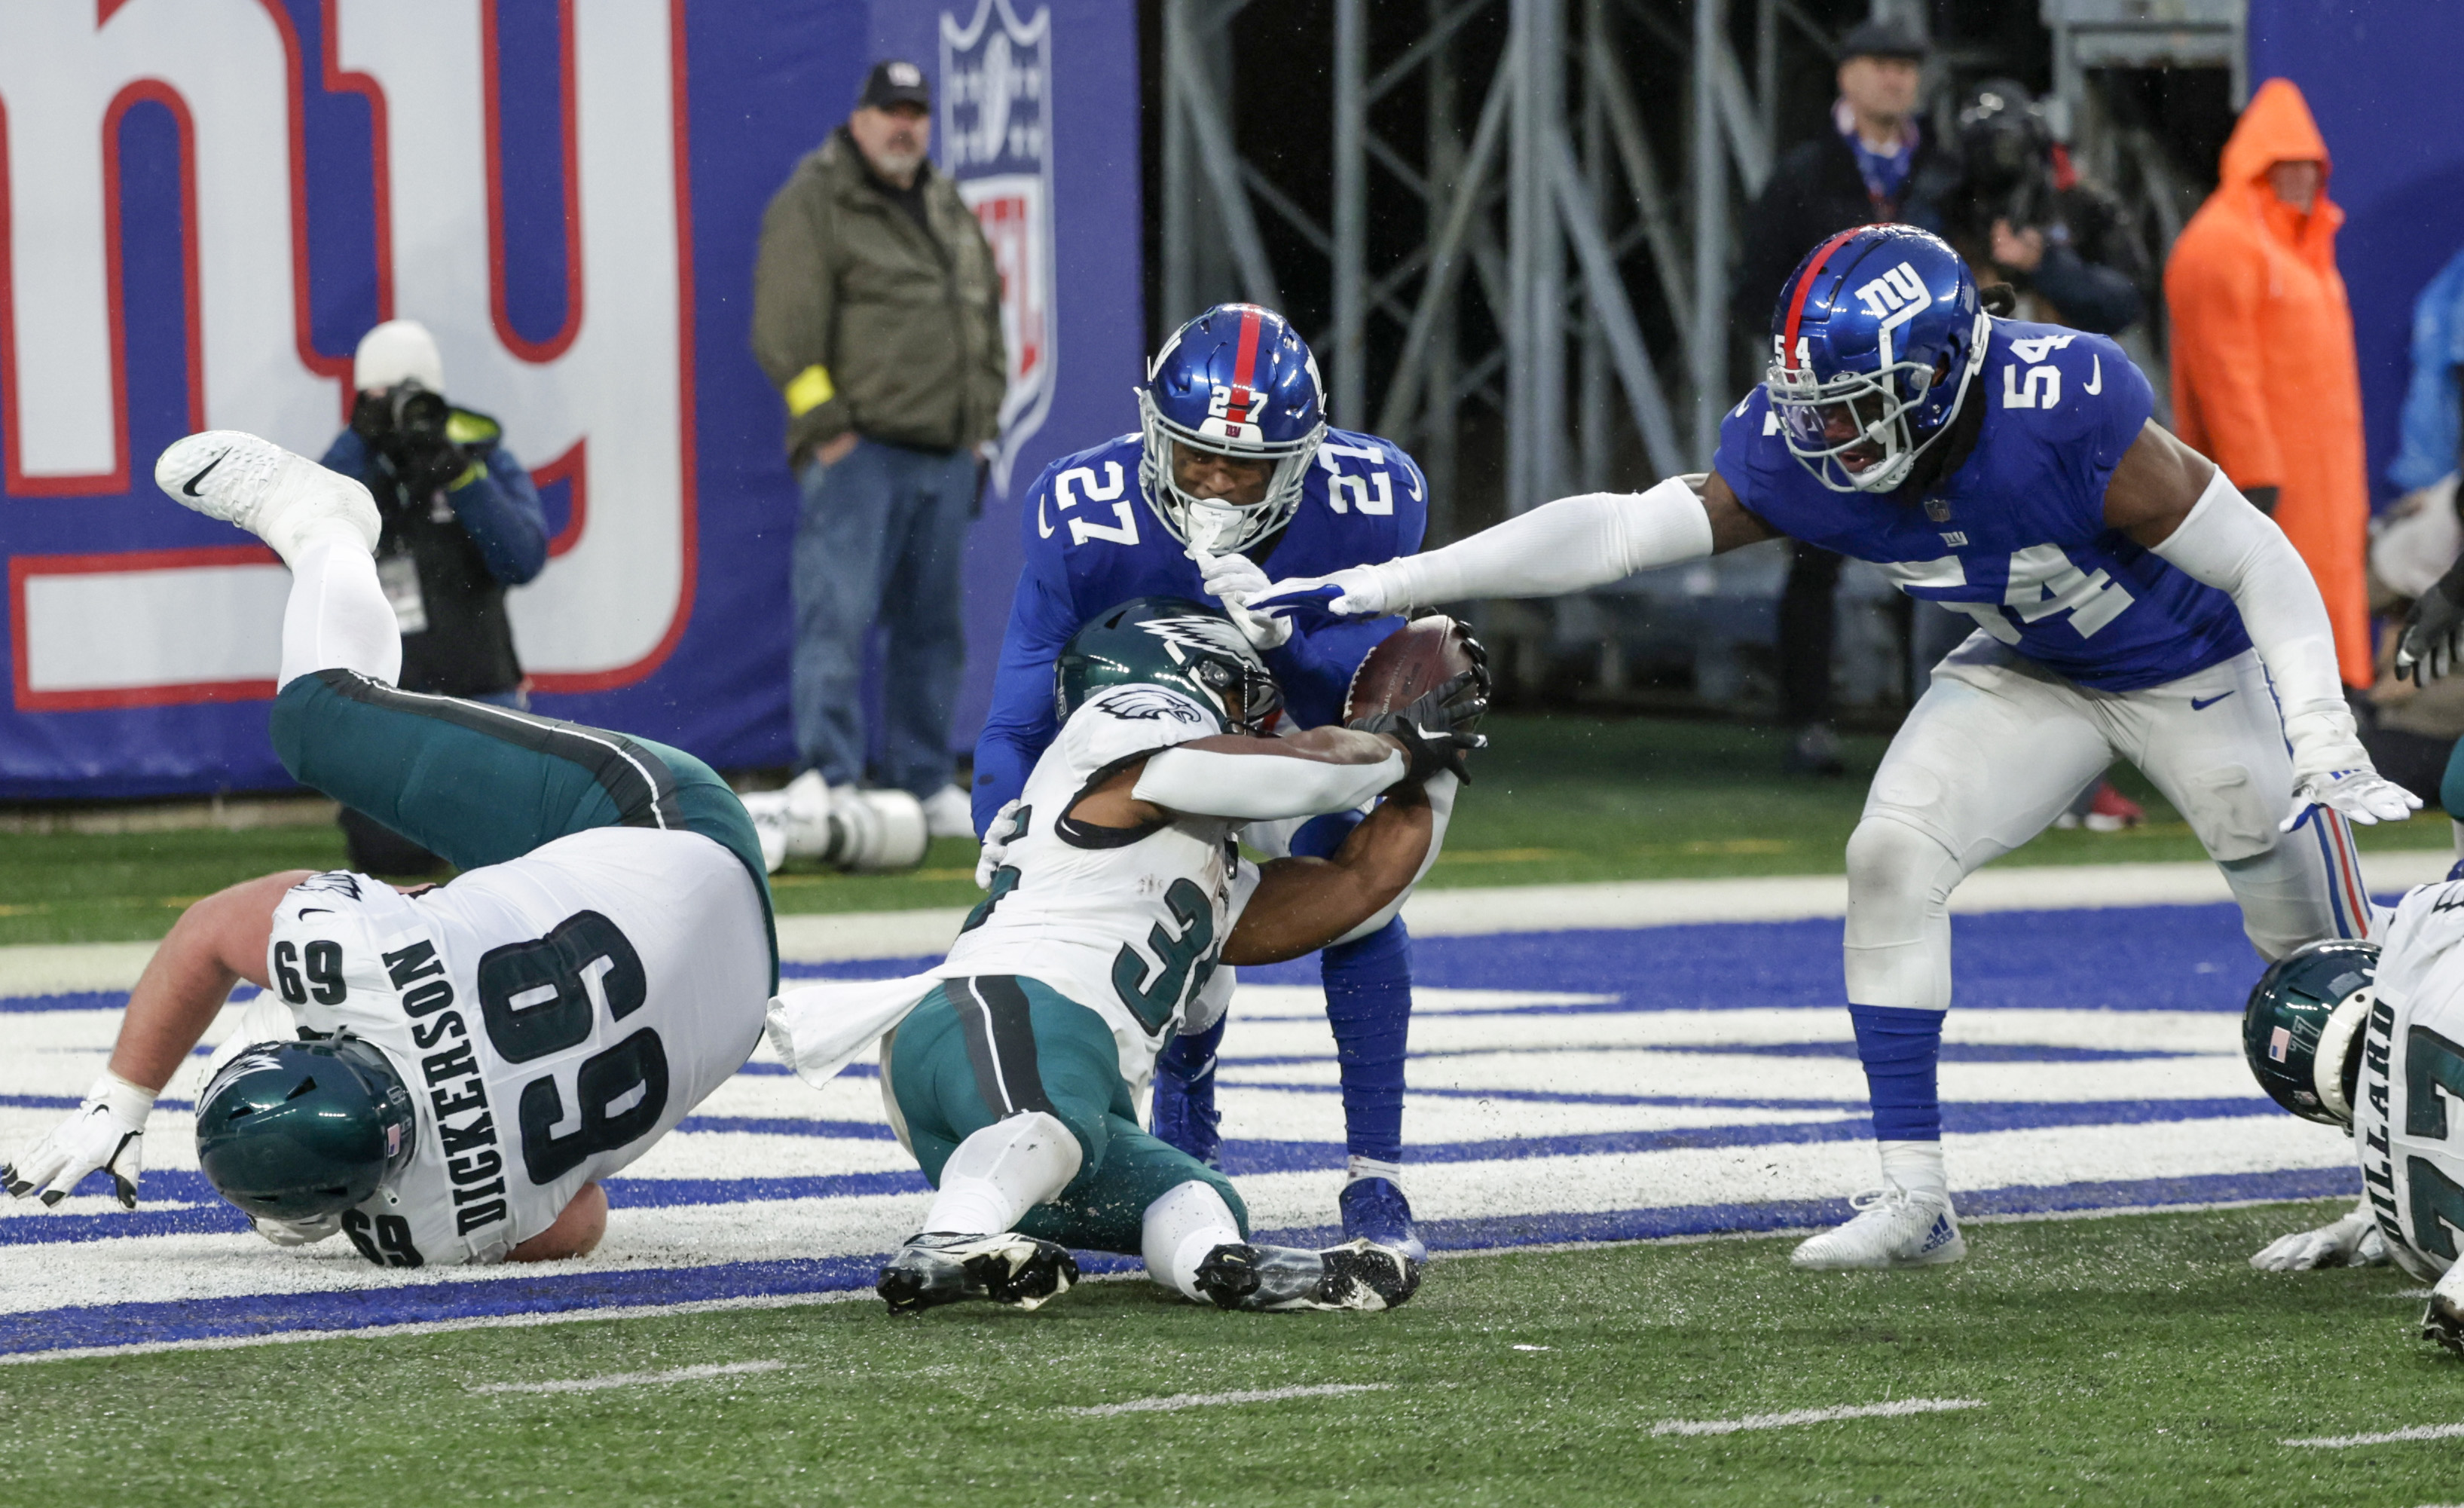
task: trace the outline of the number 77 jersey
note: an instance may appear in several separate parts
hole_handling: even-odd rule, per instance
[[[1996,320],[1965,403],[1984,405],[1984,422],[1971,453],[1925,499],[1843,494],[1826,488],[1794,460],[1759,386],[1725,418],[1714,466],[1746,508],[1781,534],[1875,565],[1904,592],[1968,613],[1992,637],[2080,686],[2122,693],[2180,679],[2251,647],[2233,601],[2104,525],[2104,494],[2114,471],[2151,415],[2153,397],[2145,378],[2111,340],[2057,326]]]
[[[271,1036],[262,1009],[277,999],[302,1032],[348,1032],[380,1048],[400,1076],[416,1107],[415,1156],[402,1174],[343,1218],[343,1231],[368,1259],[391,1266],[493,1262],[549,1227],[584,1184],[630,1164],[743,1065],[759,1037],[770,987],[760,900],[741,863],[717,843],[689,832],[607,827],[575,834],[412,897],[361,875],[319,874],[288,892],[276,908],[269,947],[270,990],[245,1026]]]

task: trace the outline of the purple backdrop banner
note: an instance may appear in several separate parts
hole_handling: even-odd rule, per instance
[[[510,446],[539,478],[556,538],[549,569],[511,600],[539,710],[667,740],[724,767],[787,763],[788,555],[798,496],[781,449],[781,406],[748,353],[749,282],[762,207],[795,164],[843,118],[874,57],[910,56],[935,78],[935,154],[985,224],[1004,272],[1012,364],[1007,439],[967,553],[970,668],[955,743],[972,742],[1017,566],[1012,499],[1048,458],[1130,428],[1142,344],[1136,23],[1131,0],[105,0],[0,9],[0,545],[8,556],[10,695],[0,712],[0,798],[133,795],[287,785],[264,735],[287,572],[248,537],[175,507],[151,486],[151,458],[192,428],[247,428],[314,455],[341,428],[355,341],[381,318],[416,317],[438,333],[452,398],[503,419]]]

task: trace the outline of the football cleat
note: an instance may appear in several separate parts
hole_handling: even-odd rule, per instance
[[[319,524],[338,524],[356,534],[373,554],[383,527],[373,500],[364,485],[258,437],[232,430],[194,433],[171,444],[157,460],[154,476],[159,487],[182,505],[256,534],[287,560]]]
[[[1373,1313],[1400,1306],[1416,1292],[1421,1277],[1421,1262],[1400,1250],[1356,1239],[1323,1252],[1243,1243],[1219,1245],[1199,1263],[1195,1281],[1200,1293],[1221,1309],[1266,1312],[1352,1310]]]
[[[906,1314],[971,1298],[980,1298],[1030,1311],[1072,1287],[1080,1276],[1073,1255],[1060,1245],[1012,1231],[984,1235],[924,1231],[911,1238],[880,1272],[875,1289],[893,1314]]]
[[[2459,1356],[2464,1356],[2464,1262],[2451,1268],[2431,1292],[2422,1321],[2422,1338],[2435,1342]]]
[[[1791,1255],[1792,1266],[1809,1270],[1887,1269],[1945,1264],[1960,1260],[1967,1253],[1951,1204],[1946,1195],[1912,1192],[1887,1181],[1882,1187],[1862,1192],[1850,1201],[1858,1214],[1845,1224],[1802,1242]]]
[[[1426,1261],[1426,1247],[1417,1233],[1410,1205],[1402,1189],[1393,1180],[1368,1175],[1351,1180],[1337,1196],[1343,1232],[1348,1241],[1360,1241],[1403,1252],[1415,1264]]]

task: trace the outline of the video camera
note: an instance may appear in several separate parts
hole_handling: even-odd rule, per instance
[[[2053,140],[2041,105],[2024,87],[2005,78],[1980,83],[1957,115],[1959,147],[1978,226],[2004,220],[2014,230],[2050,230],[2058,218],[2052,158]]]
[[[348,426],[390,463],[402,484],[406,501],[421,501],[457,477],[470,464],[461,448],[447,438],[451,409],[444,396],[424,387],[416,379],[407,378],[383,390],[359,392]]]

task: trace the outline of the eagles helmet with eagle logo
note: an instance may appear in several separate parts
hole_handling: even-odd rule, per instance
[[[1216,712],[1226,731],[1257,735],[1268,733],[1282,714],[1281,689],[1259,654],[1220,609],[1185,598],[1148,595],[1117,605],[1085,623],[1066,645],[1055,662],[1056,717],[1064,723],[1092,695],[1111,686],[1144,684],[1172,688]]]
[[[1947,242],[1912,226],[1887,224],[1859,227],[1832,236],[1810,253],[1784,285],[1774,311],[1772,358],[1765,383],[1789,452],[1826,488],[1842,493],[1888,493],[1907,478],[1918,457],[1947,432],[1986,356],[1989,325],[1970,269]]]
[[[2268,967],[2246,1004],[2243,1035],[2246,1060],[2262,1088],[2279,1106],[2303,1119],[2343,1128],[2353,1124],[2353,1092],[2359,1076],[2361,1032],[2375,1001],[2374,981],[2381,949],[2375,942],[2333,938],[2304,945]]]
[[[1136,392],[1143,434],[1139,470],[1141,490],[1152,510],[1174,538],[1221,553],[1233,553],[1284,526],[1299,506],[1304,479],[1328,428],[1323,386],[1309,347],[1282,315],[1253,304],[1223,304],[1210,308],[1182,325],[1160,348]],[[1242,460],[1274,463],[1263,502],[1247,506],[1184,493],[1175,478],[1170,455],[1177,444]]]
[[[267,1043],[245,1050],[221,1068],[199,1098],[195,1113],[199,1165],[218,1193],[252,1216],[293,1224],[341,1213],[366,1201],[412,1161],[417,1130],[415,1108],[402,1078],[380,1050],[363,1040],[346,1035],[322,1040]]]

